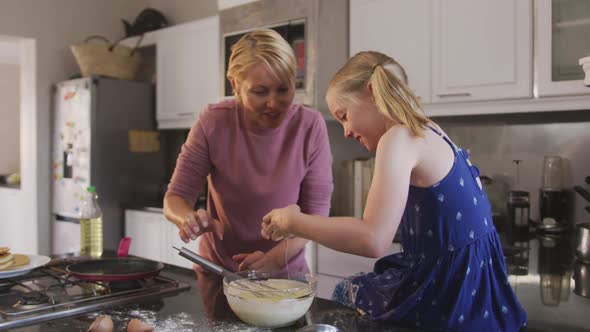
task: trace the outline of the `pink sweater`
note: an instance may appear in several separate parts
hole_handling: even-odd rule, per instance
[[[201,255],[233,271],[237,270],[239,264],[232,260],[232,256],[239,253],[249,253],[259,250],[266,252],[278,243],[263,239],[260,234],[262,217],[273,209],[298,203],[304,213],[328,216],[332,189],[332,159],[326,125],[320,113],[304,106],[293,104],[279,127],[271,129],[254,127],[245,119],[243,111],[235,100],[227,100],[209,106],[200,114],[180,152],[168,190],[194,203],[207,177],[209,187],[208,210],[212,217],[218,219],[224,226],[223,242],[211,233],[204,234],[201,238],[199,249]],[[307,270],[303,249],[289,261],[289,271]]]

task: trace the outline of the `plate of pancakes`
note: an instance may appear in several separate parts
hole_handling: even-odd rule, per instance
[[[50,261],[50,257],[39,255],[28,255],[11,253],[9,247],[0,247],[0,279],[17,276],[25,274],[38,267],[45,265]]]

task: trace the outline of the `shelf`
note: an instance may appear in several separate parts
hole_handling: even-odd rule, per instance
[[[157,36],[159,31],[153,31],[144,34],[144,37],[139,46],[140,48],[142,47],[155,46],[157,40]],[[135,37],[130,37],[123,40],[122,40],[120,44],[131,48],[134,48],[137,43],[137,42],[140,37],[138,36],[133,36]]]

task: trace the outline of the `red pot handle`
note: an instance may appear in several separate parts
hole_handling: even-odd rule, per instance
[[[118,247],[117,254],[118,257],[127,257],[129,252],[129,249],[131,244],[132,238],[130,237],[125,237],[121,239]]]

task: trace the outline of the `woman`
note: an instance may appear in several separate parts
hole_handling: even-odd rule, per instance
[[[263,220],[262,237],[276,239],[290,234],[313,240],[332,249],[369,257],[381,257],[390,245],[396,232],[400,232],[404,252],[381,258],[376,264],[372,273],[355,275],[346,279],[336,287],[333,297],[336,301],[356,309],[376,320],[390,321],[427,329],[460,331],[517,331],[526,325],[526,316],[508,282],[500,241],[492,222],[490,205],[479,179],[479,172],[471,163],[466,152],[454,145],[442,130],[421,112],[417,99],[406,84],[407,78],[403,68],[391,58],[378,52],[362,52],[352,57],[336,74],[328,87],[327,100],[332,115],[343,125],[345,136],[356,139],[369,150],[376,152],[375,171],[362,220],[347,217],[328,218],[303,214],[296,205],[271,211]]]
[[[173,175],[164,199],[164,215],[178,227],[180,238],[187,243],[200,237],[199,251],[204,257],[233,271],[252,269],[282,270],[289,261],[289,271],[308,271],[304,256],[305,239],[296,239],[286,242],[277,243],[260,237],[260,220],[270,209],[297,203],[306,214],[328,215],[332,189],[331,156],[326,125],[320,113],[305,106],[294,104],[296,62],[291,46],[274,30],[264,29],[247,33],[233,46],[227,73],[236,98],[211,105],[201,112],[180,152]],[[209,188],[207,210],[193,210],[195,201],[207,178]]]

